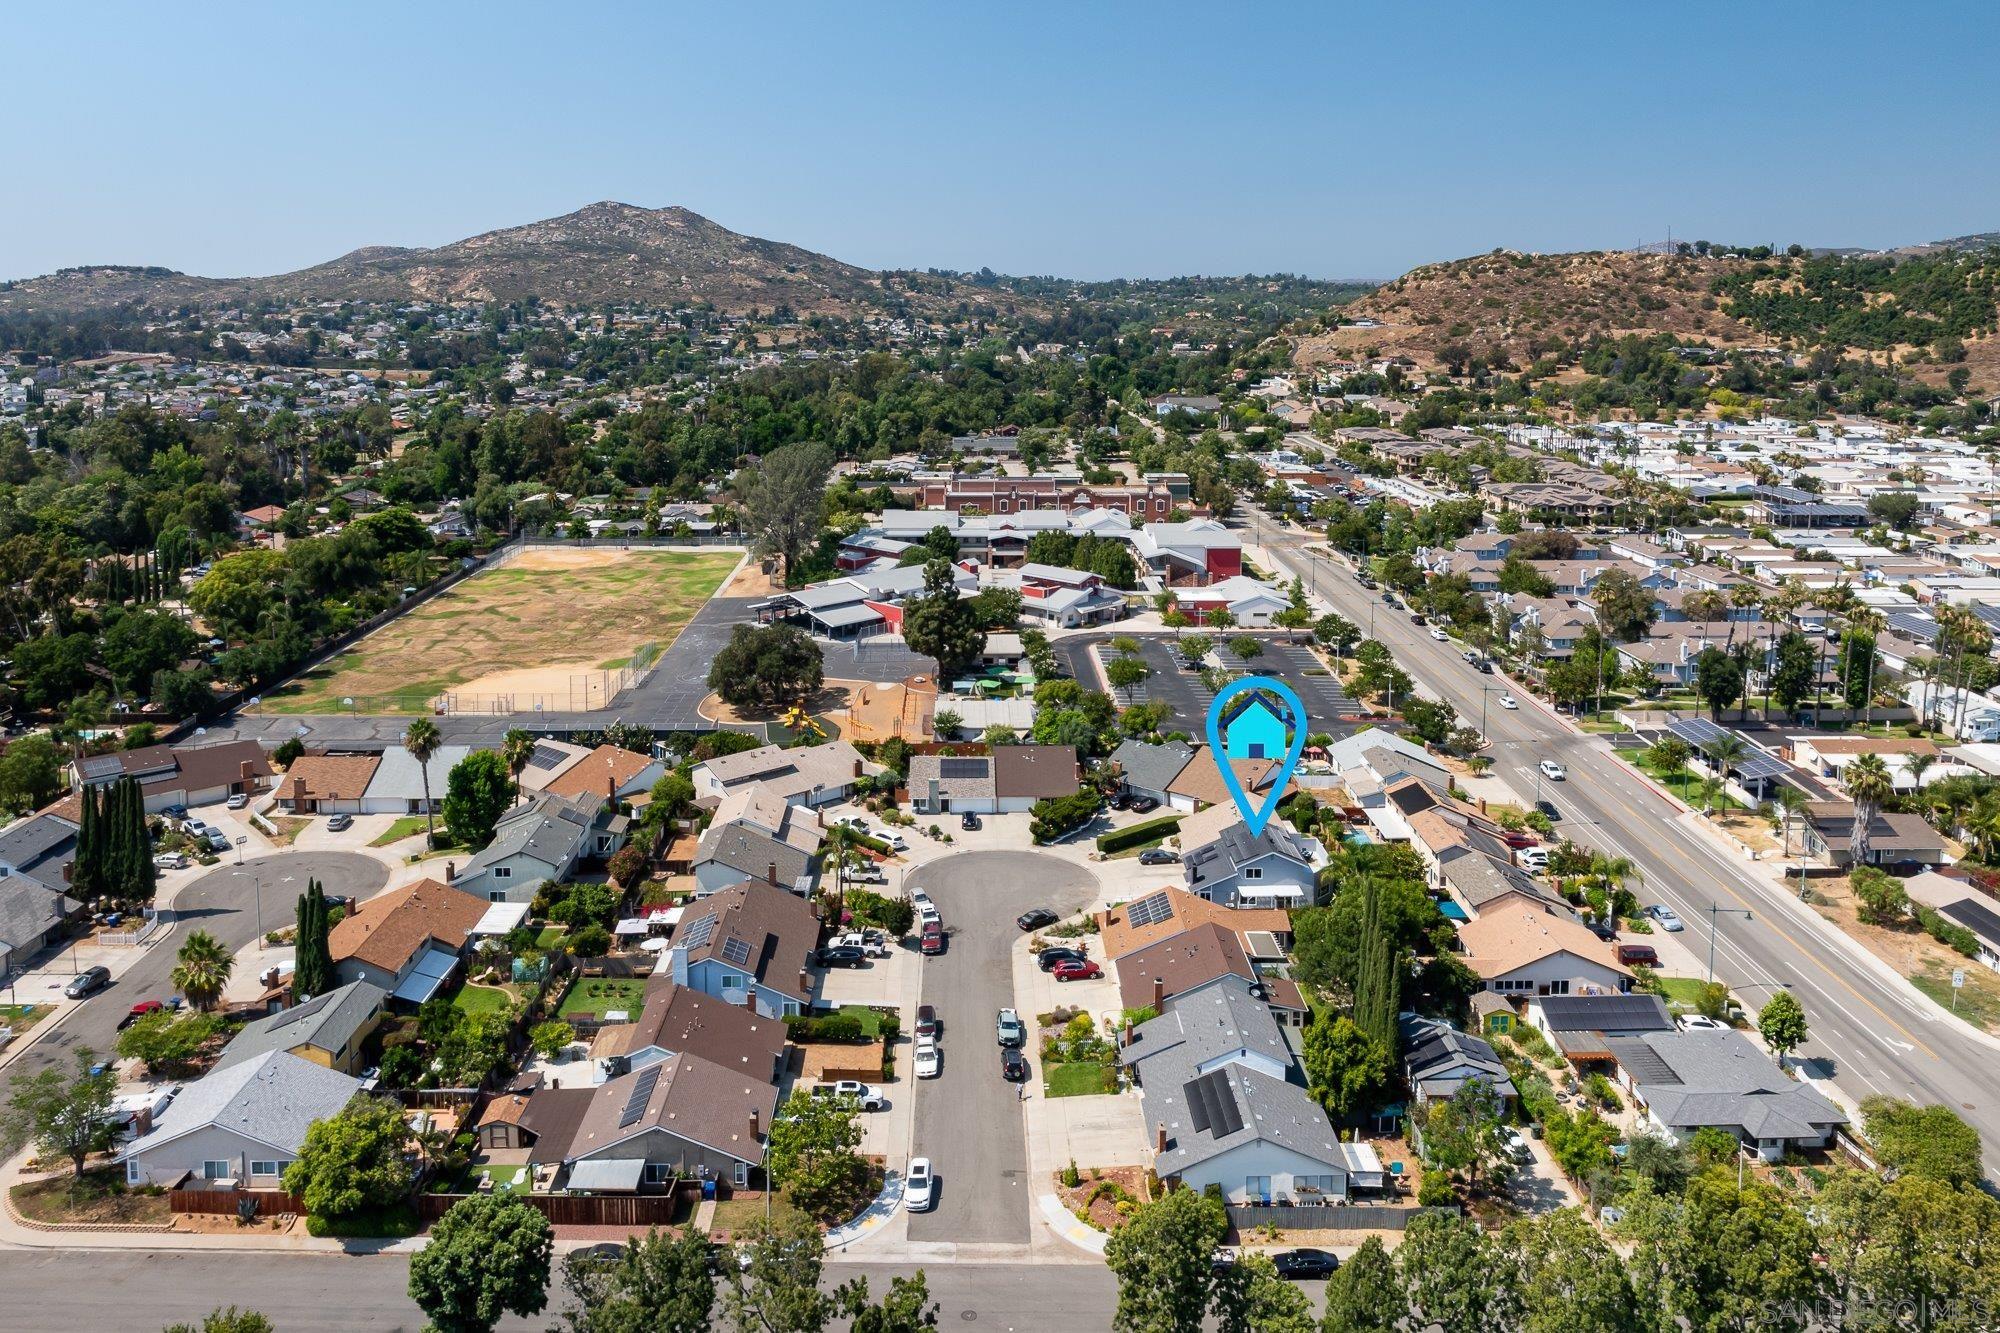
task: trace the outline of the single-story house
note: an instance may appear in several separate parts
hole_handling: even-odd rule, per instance
[[[1555,1048],[1574,1063],[1611,1060],[1610,1043],[1613,1039],[1638,1037],[1677,1030],[1675,1021],[1658,996],[1637,992],[1618,995],[1546,995],[1527,1000],[1525,1008],[1526,1022],[1543,1032]]]
[[[440,745],[428,763],[428,808],[426,804],[426,769],[398,743],[386,749],[362,796],[360,813],[372,814],[411,815],[441,812],[450,770],[476,747],[459,744]]]
[[[184,746],[159,744],[87,757],[70,765],[73,787],[106,785],[128,777],[139,781],[147,813],[158,813],[174,805],[191,807],[220,802],[239,794],[254,795],[267,789],[273,773],[261,743],[248,739]]]
[[[1130,796],[1149,799],[1161,805],[1169,804],[1169,788],[1193,758],[1195,751],[1189,744],[1176,740],[1157,744],[1127,739],[1110,754],[1109,761],[1119,769],[1123,791]]]
[[[191,1176],[212,1188],[226,1188],[225,1182],[252,1189],[280,1189],[282,1172],[296,1159],[312,1123],[338,1115],[362,1088],[359,1079],[279,1050],[213,1072],[183,1089],[158,1118],[118,1153],[127,1184],[172,1186]]]
[[[776,1082],[782,1071],[786,1048],[786,1031],[782,1020],[767,1017],[748,1007],[675,984],[670,977],[657,974],[647,982],[643,1007],[636,1021],[601,1029],[591,1047],[592,1056],[602,1061],[609,1075],[633,1072],[677,1054],[691,1054],[710,1063]]]
[[[771,745],[711,759],[695,766],[691,774],[698,802],[719,802],[729,791],[756,784],[789,802],[814,808],[848,799],[863,776],[876,776],[887,770],[866,760],[850,743],[838,740],[795,749]]]
[[[438,880],[424,879],[380,894],[358,905],[333,927],[327,942],[340,982],[366,981],[388,992],[392,1000],[415,1007],[439,992],[456,971],[472,932],[485,913],[487,903]]]
[[[1949,862],[1942,838],[1919,814],[1878,810],[1869,824],[1867,863],[1878,866],[1920,866],[1932,868]],[[1849,800],[1808,802],[1800,838],[1806,854],[1842,869],[1853,864],[1856,806]]]
[[[634,1193],[690,1176],[748,1186],[751,1170],[761,1166],[778,1092],[768,1079],[681,1053],[612,1079],[595,1089],[565,1153],[565,1188],[580,1193]]]
[[[309,752],[291,763],[277,789],[277,804],[295,815],[362,813],[365,793],[383,757],[380,752]]]
[[[1481,979],[1482,989],[1506,995],[1618,994],[1629,989],[1633,979],[1630,969],[1618,962],[1610,946],[1577,921],[1530,906],[1506,907],[1457,926],[1464,953],[1460,959]]]
[[[1766,1162],[1776,1162],[1795,1149],[1824,1146],[1848,1119],[1838,1106],[1809,1085],[1787,1077],[1768,1056],[1739,1031],[1698,1031],[1653,1033],[1608,1041],[1611,1058],[1616,1061],[1618,1078],[1645,1110],[1647,1121],[1672,1140],[1682,1143],[1697,1130],[1715,1127],[1730,1132]]]
[[[67,892],[79,829],[75,820],[45,811],[17,820],[0,833],[0,976],[25,963],[40,948],[56,940],[67,925],[86,909]]]
[[[1212,922],[1196,926],[1129,953],[1115,961],[1124,1009],[1147,1007],[1163,1012],[1166,1002],[1178,996],[1190,996],[1217,984],[1243,985],[1272,1011],[1275,1020],[1286,1026],[1302,1026],[1310,1011],[1295,983],[1286,978],[1260,976],[1250,962],[1239,937],[1223,925]]]
[[[272,1051],[283,1051],[322,1066],[355,1075],[363,1069],[363,1044],[380,1023],[390,996],[386,989],[363,979],[349,983],[248,1023],[227,1045],[214,1068],[221,1070]]]
[[[1075,794],[1081,788],[1081,770],[1074,746],[1003,745],[982,756],[915,755],[910,762],[909,787],[913,811],[920,814],[965,813],[996,814],[1026,812],[1038,800]]]
[[[1169,783],[1165,805],[1176,811],[1193,812],[1212,806],[1233,809],[1233,799],[1205,745],[1197,745],[1183,770]],[[1243,791],[1253,799],[1261,800],[1268,793],[1280,770],[1280,763],[1276,760],[1242,758],[1229,760],[1231,769]]]
[[[1976,943],[1976,960],[1989,968],[2000,970],[2000,902],[1961,879],[1927,871],[1910,877],[1904,884],[1913,902],[1931,907],[1952,924],[1970,931]]]

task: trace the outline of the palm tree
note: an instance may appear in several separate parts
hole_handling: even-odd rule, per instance
[[[520,776],[527,766],[534,751],[535,741],[533,736],[523,729],[513,728],[506,733],[501,750],[505,763],[514,782],[516,798],[520,795]]]
[[[1854,611],[1850,619],[1850,626],[1869,635],[1871,643],[1866,671],[1864,693],[1864,728],[1872,723],[1873,689],[1875,669],[1879,654],[1872,645],[1887,623],[1886,617],[1871,608],[1862,607]]]
[[[229,951],[217,940],[206,932],[197,930],[188,937],[177,953],[177,963],[170,975],[171,982],[196,1008],[205,1010],[213,1006],[223,992],[233,968],[233,959]]]
[[[1857,866],[1866,864],[1873,818],[1894,794],[1893,782],[1885,763],[1878,754],[1864,754],[1849,765],[1844,776],[1849,795],[1855,806],[1855,813],[1852,840],[1852,863]]]
[[[1798,788],[1787,783],[1780,783],[1773,792],[1773,799],[1783,812],[1782,824],[1784,843],[1783,855],[1790,856],[1790,842],[1794,822],[1798,815],[1804,811],[1809,802],[1807,795]]]
[[[411,722],[403,737],[403,747],[420,764],[427,826],[427,849],[434,844],[434,819],[428,777],[428,764],[441,746],[441,736],[431,719],[420,717]]]
[[[1742,738],[1733,734],[1725,734],[1703,743],[1702,752],[1713,770],[1713,781],[1705,789],[1710,789],[1726,781],[1729,770],[1741,762],[1748,753],[1749,747]]]
[[[1934,753],[1915,753],[1905,757],[1904,766],[1910,777],[1914,796],[1919,798],[1915,803],[1920,806],[1924,774],[1938,762],[1938,754]]]

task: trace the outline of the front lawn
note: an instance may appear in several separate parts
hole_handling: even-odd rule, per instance
[[[1043,1071],[1045,1096],[1060,1097],[1111,1094],[1117,1092],[1118,1078],[1116,1067],[1110,1064],[1094,1062],[1064,1063],[1045,1063]]]
[[[635,1018],[644,1003],[645,980],[635,978],[585,978],[573,986],[558,1010],[558,1017],[567,1019],[574,1013],[588,1013],[601,1017],[609,1012],[623,1010]]]
[[[52,1012],[54,1007],[49,1005],[14,1004],[0,1006],[0,1028],[12,1029],[14,1041],[23,1037]]]
[[[733,1198],[716,1201],[710,1231],[711,1237],[722,1238],[738,1236],[766,1217],[766,1200],[762,1194],[739,1192]],[[770,1217],[776,1222],[805,1215],[792,1204],[786,1193],[780,1190],[770,1198]]]
[[[385,831],[370,842],[371,847],[383,847],[425,832],[426,820],[424,816],[405,816],[395,819]]]
[[[66,1172],[60,1176],[14,1185],[10,1194],[15,1209],[28,1220],[47,1223],[84,1223],[102,1225],[163,1224],[171,1220],[170,1205],[164,1191],[139,1192],[127,1189],[121,1167],[112,1166],[89,1169],[78,1179]]]
[[[848,1004],[839,1007],[836,1013],[851,1016],[860,1023],[862,1039],[870,1041],[881,1038],[881,1024],[884,1016],[874,1007],[857,1004]]]
[[[1662,997],[1670,1007],[1693,1011],[1697,1008],[1701,993],[1706,984],[1702,979],[1681,977],[1662,977],[1657,978]]]

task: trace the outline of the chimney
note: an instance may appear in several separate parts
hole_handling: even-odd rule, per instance
[[[863,768],[863,761],[858,755],[853,764],[853,772],[852,776],[856,779],[860,779],[864,775]]]
[[[444,868],[444,882],[449,885],[455,881],[455,862],[448,860]]]
[[[756,997],[754,988],[746,988],[743,997],[743,1006],[752,1012],[756,1012]]]
[[[810,994],[811,989],[811,978],[809,972],[804,968],[800,968],[798,975],[799,987],[802,993]]]
[[[153,1123],[153,1114],[151,1106],[142,1106],[135,1113],[133,1120],[134,1138],[142,1137],[150,1131]]]
[[[295,780],[293,804],[293,811],[295,815],[306,815],[311,798],[310,786],[302,780]],[[337,793],[328,793],[330,798]]]
[[[1477,804],[1478,812],[1483,816],[1487,814],[1487,798],[1483,797],[1478,797]]]
[[[760,1116],[757,1108],[752,1108],[749,1113],[748,1120],[749,1136],[753,1142],[758,1140],[760,1136]]]
[[[606,781],[606,802],[614,804],[617,800],[616,779],[615,774],[607,766]]]
[[[254,784],[256,775],[252,761],[244,760],[239,763],[239,781],[247,786]]]
[[[1157,976],[1153,978],[1153,990],[1152,1007],[1157,1011],[1163,1011],[1165,995],[1164,979]]]
[[[1123,1026],[1121,1046],[1128,1047],[1134,1042],[1134,1025],[1128,1021]]]
[[[1168,1147],[1168,1138],[1166,1125],[1163,1121],[1157,1123],[1155,1137],[1155,1148],[1156,1154],[1164,1154]]]
[[[777,871],[777,865],[774,860],[767,863],[767,880],[773,887],[778,886]]]

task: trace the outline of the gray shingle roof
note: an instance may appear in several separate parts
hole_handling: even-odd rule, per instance
[[[503,817],[492,841],[469,861],[461,875],[468,878],[515,855],[527,855],[564,873],[582,852],[600,802],[596,797],[573,800],[542,793]]]
[[[161,1116],[153,1131],[127,1145],[119,1160],[147,1153],[182,1136],[210,1126],[240,1134],[285,1153],[297,1153],[311,1124],[338,1114],[361,1088],[358,1079],[283,1052],[273,1051],[227,1069],[217,1070],[183,1090]]]
[[[1127,1066],[1145,1061],[1172,1049],[1200,1064],[1227,1053],[1245,1049],[1268,1056],[1282,1065],[1291,1065],[1292,1057],[1266,1002],[1250,994],[1249,983],[1232,978],[1192,993],[1168,997],[1165,1013],[1139,1026],[1119,1056]]]
[[[1241,1064],[1226,1064],[1201,1076],[1198,1061],[1172,1049],[1145,1063],[1141,1092],[1147,1125],[1165,1125],[1168,1148],[1156,1157],[1155,1168],[1162,1176],[1178,1173],[1244,1145],[1262,1142],[1286,1148],[1325,1166],[1328,1174],[1346,1176],[1347,1164],[1336,1134],[1324,1111],[1302,1087]]]
[[[294,1007],[251,1022],[227,1045],[215,1068],[224,1069],[272,1051],[288,1051],[307,1044],[337,1055],[351,1042],[355,1034],[371,1022],[387,1003],[388,991],[369,982],[357,981],[334,989]]]
[[[1788,1077],[1742,1033],[1731,1031],[1657,1032],[1640,1037],[1613,1039],[1607,1044],[1658,1121],[1678,1131],[1713,1126],[1739,1130],[1752,1139],[1816,1138],[1847,1120],[1845,1114],[1821,1093]]]
[[[1129,786],[1143,791],[1164,792],[1192,759],[1194,752],[1191,746],[1177,740],[1155,745],[1128,739],[1119,745],[1110,756],[1111,761],[1119,766]]]

